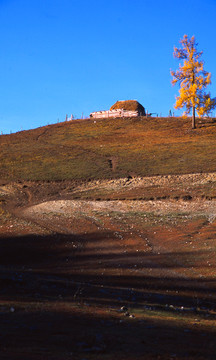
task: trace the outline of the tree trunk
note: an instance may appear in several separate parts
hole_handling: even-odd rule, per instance
[[[195,108],[193,105],[193,109],[192,120],[192,129],[195,129],[196,128],[195,117]]]

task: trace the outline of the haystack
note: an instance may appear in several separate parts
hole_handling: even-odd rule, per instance
[[[146,116],[145,115],[145,109],[138,101],[134,100],[125,100],[123,101],[118,101],[112,106],[111,106],[110,110],[116,110],[121,109],[129,111],[138,111],[140,115]]]

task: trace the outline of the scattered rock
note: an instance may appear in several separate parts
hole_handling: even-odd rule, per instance
[[[129,309],[125,306],[122,306],[120,310],[123,312],[127,312],[128,310]]]

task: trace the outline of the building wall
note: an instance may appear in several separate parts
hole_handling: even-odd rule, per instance
[[[113,117],[111,118],[124,117],[136,117],[140,115],[138,111],[129,111],[121,109],[117,109],[119,110],[112,110],[102,111],[92,112],[90,115],[90,117],[95,118],[106,118]]]

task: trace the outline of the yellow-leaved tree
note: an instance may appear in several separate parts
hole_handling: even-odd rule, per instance
[[[173,76],[172,84],[174,85],[178,82],[180,85],[179,96],[176,97],[176,102],[174,107],[177,109],[185,107],[186,109],[185,114],[189,114],[192,108],[192,129],[196,128],[195,115],[195,111],[199,117],[210,113],[216,105],[216,99],[210,97],[210,93],[205,93],[205,89],[211,82],[211,73],[204,70],[204,62],[200,59],[202,52],[197,52],[197,43],[195,42],[195,38],[193,35],[190,40],[187,35],[184,35],[183,39],[180,40],[180,44],[183,46],[179,49],[174,46],[174,57],[179,59],[184,60],[182,64],[180,63],[178,71],[171,71],[171,75]]]

